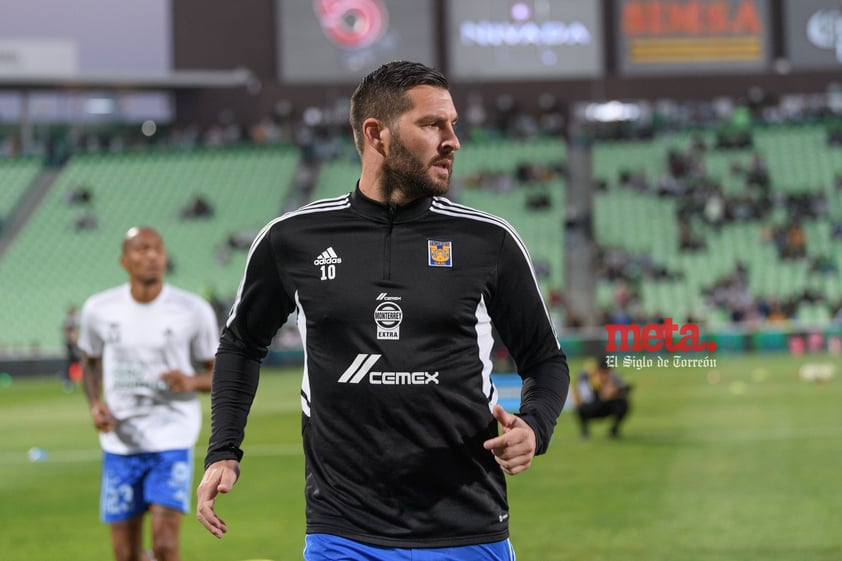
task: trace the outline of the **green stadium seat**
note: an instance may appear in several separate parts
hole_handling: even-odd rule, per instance
[[[15,318],[0,325],[0,346],[20,349],[36,345],[46,352],[62,348],[60,324],[68,305],[80,305],[92,293],[127,280],[118,263],[121,239],[129,226],[150,225],[161,231],[175,267],[167,281],[198,293],[212,289],[223,298],[232,298],[241,277],[245,253],[236,251],[228,261],[220,260],[216,248],[224,245],[230,233],[255,232],[282,211],[298,161],[298,150],[273,147],[240,147],[179,152],[104,154],[76,156],[66,166],[44,200],[0,261],[0,286],[16,286],[16,290],[0,292],[0,302],[5,318]],[[95,230],[75,231],[72,222],[86,209],[65,204],[65,193],[79,183],[88,185],[94,197],[90,205],[99,222]],[[212,219],[181,220],[178,211],[198,192],[211,201],[215,211]]]
[[[8,159],[0,159],[0,229],[22,198],[27,189],[40,172],[42,168],[41,160],[35,157],[19,157]]]

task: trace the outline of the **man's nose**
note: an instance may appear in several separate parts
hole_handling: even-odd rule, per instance
[[[457,135],[453,127],[449,127],[445,134],[445,137],[442,142],[442,145],[448,147],[450,151],[455,151],[461,149],[461,144]]]

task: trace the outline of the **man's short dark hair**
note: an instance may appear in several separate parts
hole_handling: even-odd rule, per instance
[[[365,120],[372,117],[390,124],[400,115],[411,108],[411,101],[404,93],[415,86],[428,85],[448,89],[449,85],[445,76],[439,71],[421,63],[405,61],[394,61],[382,65],[362,79],[351,97],[350,114],[350,123],[353,130],[357,149],[362,154],[363,145],[362,124]]]

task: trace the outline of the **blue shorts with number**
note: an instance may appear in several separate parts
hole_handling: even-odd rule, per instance
[[[108,523],[118,522],[133,518],[147,510],[150,504],[156,504],[186,513],[190,511],[190,502],[192,494],[193,449],[178,449],[169,451],[123,455],[104,453],[101,489],[100,512],[102,521]]]
[[[367,545],[356,541],[327,534],[308,534],[305,539],[304,560],[309,561],[479,561],[515,561],[515,554],[509,539],[491,543],[465,546],[438,548],[397,548]]]

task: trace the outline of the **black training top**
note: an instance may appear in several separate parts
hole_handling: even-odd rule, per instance
[[[520,415],[535,431],[539,454],[545,451],[569,389],[569,371],[539,290],[525,246],[511,226],[502,219],[438,197],[423,198],[405,206],[387,205],[368,199],[357,189],[354,193],[310,204],[271,221],[257,236],[249,252],[244,277],[222,335],[213,377],[212,431],[205,465],[224,459],[240,459],[247,414],[256,390],[259,366],[275,333],[294,309],[306,353],[301,395],[306,476],[307,532],[332,534],[376,545],[410,547],[444,547],[493,542],[509,537],[505,475],[482,443],[499,432],[490,410],[499,397],[491,381],[492,322],[517,364],[523,387]]]

